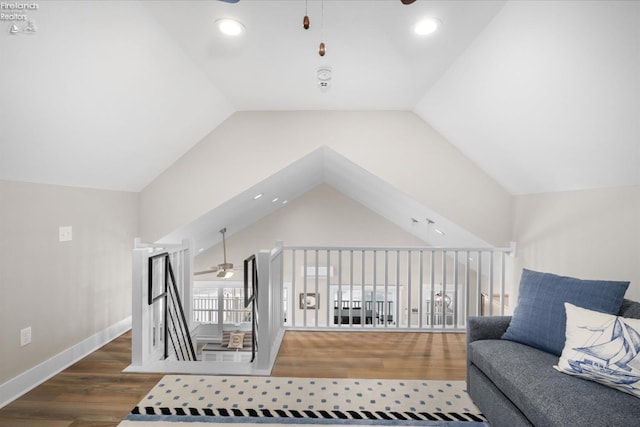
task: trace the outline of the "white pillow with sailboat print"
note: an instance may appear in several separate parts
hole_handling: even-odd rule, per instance
[[[578,307],[569,303],[565,303],[567,321],[566,326],[566,342],[557,366],[553,366],[558,371],[588,379],[633,395],[640,398],[640,319],[631,319],[603,313]]]

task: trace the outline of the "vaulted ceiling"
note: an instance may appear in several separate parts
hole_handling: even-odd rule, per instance
[[[242,0],[234,4],[218,1],[127,1],[39,2],[36,10],[17,11],[35,23],[36,33],[25,31],[26,21],[16,21],[18,33],[9,35],[10,21],[0,21],[0,94],[0,179],[133,191],[141,190],[235,111],[312,110],[413,110],[512,194],[520,194],[640,184],[640,1],[418,1],[408,6],[397,0],[350,1],[330,0]],[[235,39],[219,33],[214,21],[231,17],[243,23],[246,31]],[[425,15],[439,18],[440,29],[427,37],[413,34],[412,26]],[[317,68],[331,67],[331,87],[323,92],[317,87]],[[309,31],[301,28],[305,9],[312,23]],[[318,56],[318,43],[324,40],[328,54]]]

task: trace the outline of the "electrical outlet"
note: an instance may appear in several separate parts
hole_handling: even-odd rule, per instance
[[[72,226],[60,226],[59,229],[59,241],[62,242],[71,241],[72,239]]]
[[[21,347],[31,343],[32,338],[31,327],[28,327],[20,330],[20,343]]]

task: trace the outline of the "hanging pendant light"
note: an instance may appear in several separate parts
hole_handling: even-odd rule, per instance
[[[308,30],[310,26],[310,21],[308,15],[308,0],[305,0],[305,15],[303,19],[303,28],[306,30]]]
[[[321,57],[324,57],[326,53],[326,50],[324,42],[323,43],[324,37],[324,30],[323,32],[324,26],[324,0],[322,0],[321,19],[321,41],[320,43],[318,52]]]

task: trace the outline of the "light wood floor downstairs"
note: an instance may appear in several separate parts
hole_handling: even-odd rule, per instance
[[[289,331],[285,335],[272,375],[285,377],[364,378],[381,379],[385,378],[451,380],[464,380],[466,373],[466,338],[464,334],[337,332],[297,332]],[[161,378],[163,374],[134,374],[121,372],[130,364],[131,350],[131,334],[126,333],[0,410],[0,427],[87,427],[116,426]]]

